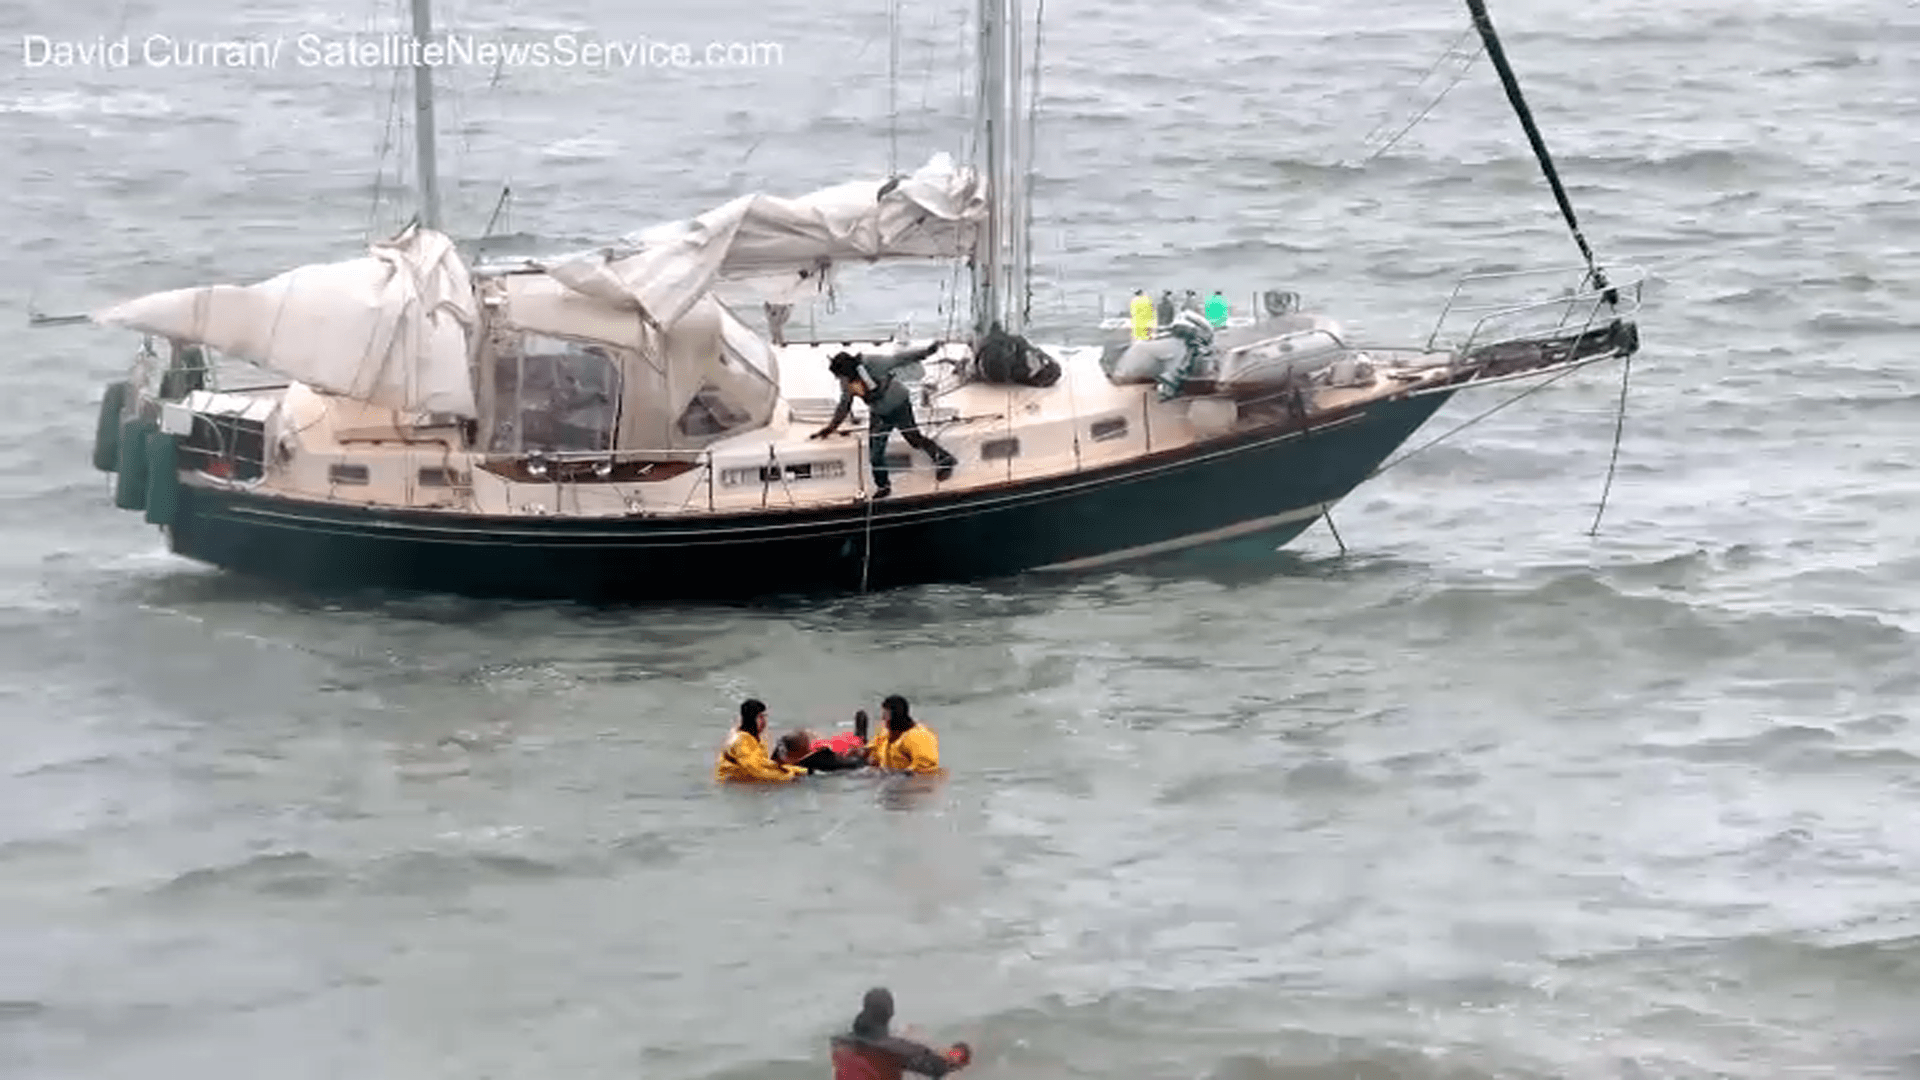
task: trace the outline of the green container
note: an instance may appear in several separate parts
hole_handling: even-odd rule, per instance
[[[146,434],[158,429],[152,421],[137,417],[124,421],[119,428],[117,473],[115,489],[115,506],[128,510],[144,510],[148,475]]]
[[[125,380],[109,384],[104,393],[99,412],[93,449],[93,464],[97,470],[109,473],[116,472],[119,459],[119,439],[121,422],[130,386]]]
[[[180,492],[178,461],[178,441],[174,436],[152,429],[146,435],[146,461],[147,475],[145,521],[157,525],[172,525],[177,515]]]
[[[1216,291],[1204,303],[1204,315],[1208,322],[1216,329],[1225,327],[1229,320],[1229,305],[1223,295]]]

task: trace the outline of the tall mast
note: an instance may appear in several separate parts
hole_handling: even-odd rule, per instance
[[[1024,322],[1026,283],[1021,273],[1027,236],[1024,189],[1026,183],[1024,133],[1021,114],[1023,49],[1019,0],[1006,0],[1006,47],[1003,61],[1004,81],[1002,122],[1008,152],[1004,155],[1006,228],[1007,238],[1006,289],[1002,301],[1002,325],[1010,334],[1021,335],[1027,330]]]
[[[415,45],[414,56],[415,136],[420,205],[418,218],[424,227],[437,230],[441,228],[439,192],[437,174],[432,69],[426,62],[425,48],[432,35],[430,0],[412,0],[412,22]]]
[[[975,254],[975,332],[982,335],[996,323],[1012,334],[1025,332],[1022,271],[1026,237],[1023,158],[1024,150],[1019,119],[1021,89],[1020,58],[1024,50],[1019,39],[1020,0],[980,0],[978,125],[977,136],[988,188],[988,218]]]
[[[979,0],[976,48],[977,75],[976,90],[976,154],[988,186],[987,218],[976,242],[973,265],[975,287],[974,304],[974,332],[981,337],[995,320],[1000,288],[997,260],[1000,221],[999,204],[1000,194],[996,163],[996,144],[999,126],[995,122],[995,102],[997,98],[993,75],[996,65],[1000,0]]]

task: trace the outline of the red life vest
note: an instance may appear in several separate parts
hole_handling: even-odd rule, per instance
[[[865,745],[864,741],[855,732],[845,732],[830,738],[816,741],[812,744],[811,750],[829,749],[838,754],[847,754],[859,749]]]
[[[894,1056],[873,1049],[836,1044],[832,1052],[834,1080],[904,1080],[902,1064]]]

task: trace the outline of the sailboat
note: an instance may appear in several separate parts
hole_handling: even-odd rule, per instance
[[[1456,392],[1485,385],[1551,377],[1635,353],[1641,274],[1595,263],[1481,1],[1467,4],[1585,262],[1538,279],[1539,292],[1458,320],[1458,297],[1493,278],[1464,278],[1426,343],[1368,347],[1282,289],[1255,290],[1252,311],[1231,318],[1131,314],[1100,321],[1098,344],[1054,347],[1028,339],[1029,210],[1023,183],[1033,135],[1023,119],[1020,0],[979,0],[977,155],[965,165],[938,154],[907,175],[856,180],[795,197],[759,192],[587,251],[500,263],[469,263],[439,226],[428,71],[416,71],[421,216],[359,259],[300,267],[258,284],[193,287],[141,297],[93,314],[92,321],[144,335],[129,376],[106,388],[93,461],[115,477],[115,503],[161,528],[173,553],[229,570],[292,584],[615,602],[724,599],[872,589],[1103,567],[1240,537],[1284,546],[1363,483]],[[742,281],[773,297],[800,296],[844,265],[952,259],[971,269],[972,326],[952,340],[787,340],[773,300],[764,333],[721,296]],[[859,403],[843,435],[813,439],[840,399],[828,359],[841,352],[871,357],[932,348],[925,360],[899,370],[921,427],[956,457],[950,472],[887,447],[894,490],[877,498]],[[278,374],[265,384],[224,386],[222,374],[235,359]],[[414,34],[432,35],[425,0],[415,0]]]

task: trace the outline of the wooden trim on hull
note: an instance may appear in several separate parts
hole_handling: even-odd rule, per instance
[[[1436,394],[1377,402],[1332,424],[1280,434],[1265,432],[1093,470],[982,490],[800,511],[774,511],[742,515],[599,518],[476,516],[291,500],[225,487],[185,486],[169,541],[183,556],[248,574],[320,588],[380,587],[486,596],[604,601],[724,600],[1003,577],[1041,568],[1091,568],[1263,530],[1288,541],[1359,484],[1437,410],[1450,395]]]

